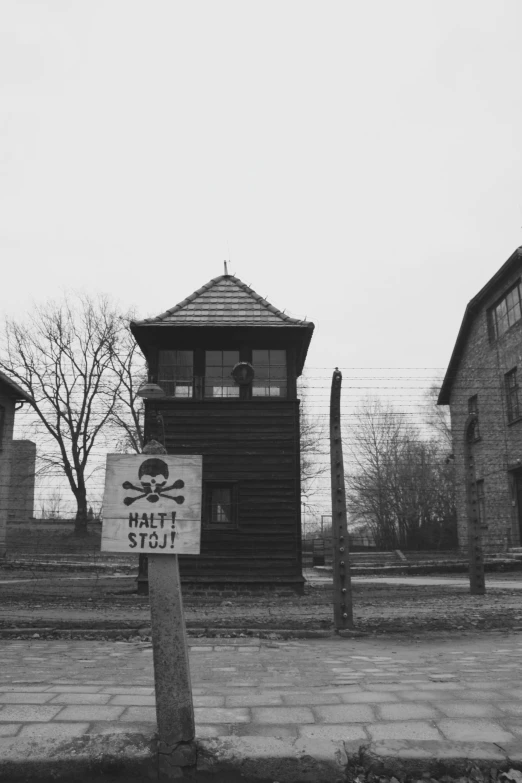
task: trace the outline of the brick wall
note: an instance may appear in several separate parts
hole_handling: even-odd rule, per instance
[[[516,324],[495,342],[490,340],[486,311],[521,277],[521,264],[490,292],[474,317],[451,389],[450,406],[457,481],[457,505],[459,544],[462,548],[467,548],[467,517],[465,439],[465,428],[468,417],[468,399],[474,395],[478,395],[479,425],[480,439],[471,444],[475,465],[477,481],[484,480],[486,523],[482,529],[483,545],[487,551],[502,551],[509,547],[522,545],[520,535],[512,469],[520,464],[522,468],[522,419],[508,424],[504,374],[516,366],[522,384],[522,321]]]
[[[13,399],[10,395],[6,394],[4,385],[0,382],[0,404],[4,409],[4,418],[0,442],[0,557],[4,557],[6,549],[6,538],[11,472],[12,444],[13,427],[14,427],[15,404]]]
[[[32,518],[34,514],[35,479],[36,465],[36,444],[29,440],[13,440],[12,445],[10,492],[8,514],[8,522],[25,522]]]

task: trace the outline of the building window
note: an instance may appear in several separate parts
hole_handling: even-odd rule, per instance
[[[508,422],[514,421],[520,417],[517,375],[517,368],[515,367],[507,373],[505,375],[506,398],[507,404],[507,412]]]
[[[490,316],[492,335],[496,340],[522,318],[522,307],[520,291],[520,285],[518,282],[490,311]]]
[[[478,418],[478,395],[474,395],[468,399],[468,414],[470,415],[474,414],[477,418],[473,421],[472,421],[468,430],[468,441],[476,441],[480,439],[479,423]]]
[[[485,501],[484,484],[484,480],[478,480],[476,483],[477,503],[478,523],[481,528],[486,528],[487,526],[486,516]]]
[[[286,350],[264,350],[252,349],[252,362],[254,369],[255,375],[252,386],[252,396],[257,397],[286,397],[287,393],[287,381]]]
[[[205,483],[204,522],[206,527],[214,528],[219,527],[237,527],[237,485],[233,483],[225,483],[221,484],[209,482]]]
[[[158,383],[165,392],[167,397],[172,397],[191,398],[193,395],[193,352],[186,350],[160,350],[158,358]]]
[[[468,413],[470,414],[474,414],[478,415],[478,395],[474,395],[468,399]]]
[[[207,350],[205,353],[205,397],[212,397],[216,398],[231,397],[238,398],[240,395],[240,390],[231,375],[233,367],[239,362],[239,351],[235,350]]]

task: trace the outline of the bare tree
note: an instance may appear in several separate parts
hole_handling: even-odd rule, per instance
[[[404,416],[377,400],[368,401],[359,409],[349,448],[356,468],[348,480],[347,498],[350,511],[366,521],[379,548],[386,549],[403,548],[407,549],[442,548],[455,545],[456,517],[453,466],[447,462],[447,448],[440,438],[428,439],[422,437],[419,428],[406,421]]]
[[[320,490],[319,479],[328,473],[329,468],[328,461],[328,444],[325,423],[323,419],[315,415],[311,408],[309,394],[309,384],[306,377],[301,379],[299,384],[300,410],[300,466],[301,488],[301,500],[306,511],[315,512],[314,496]]]
[[[94,446],[104,437],[104,429],[117,405],[122,384],[121,376],[114,372],[115,359],[123,333],[122,317],[104,296],[96,298],[80,295],[67,295],[62,302],[51,301],[35,309],[25,322],[6,319],[4,345],[0,357],[0,366],[32,396],[34,411],[48,440],[44,461],[53,469],[57,468],[65,474],[76,503],[75,534],[84,536],[87,531],[87,484],[91,469],[90,460]]]
[[[437,401],[439,394],[442,381],[434,381],[425,394],[425,404],[422,411],[426,422],[436,437],[440,439],[441,445],[445,445],[450,452],[452,445],[452,433],[449,406],[441,406],[437,405]]]
[[[391,409],[384,407],[379,400],[367,400],[357,411],[356,423],[351,433],[351,438],[347,445],[356,468],[348,478],[347,504],[350,512],[367,520],[378,548],[387,549],[396,548],[396,523],[391,505],[389,489],[393,484],[393,473],[399,444],[403,436],[403,422],[395,417]]]
[[[116,448],[123,453],[133,452],[141,453],[144,443],[144,407],[143,400],[138,395],[139,386],[147,379],[147,369],[145,360],[129,328],[130,321],[135,319],[135,313],[130,313],[121,318],[120,336],[118,350],[113,353],[112,360],[112,368],[119,382],[115,389],[115,404],[109,416],[109,422],[116,435]]]
[[[41,503],[39,515],[41,519],[58,519],[63,518],[64,512],[64,508],[63,497],[60,488],[57,488],[48,495],[45,501]]]

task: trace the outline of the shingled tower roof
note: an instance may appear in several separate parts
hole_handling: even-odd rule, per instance
[[[313,323],[290,317],[272,305],[234,275],[222,275],[213,279],[178,304],[158,316],[135,322],[135,326],[155,325],[160,326],[221,326],[225,327],[244,326],[282,327],[286,326],[315,328]]]

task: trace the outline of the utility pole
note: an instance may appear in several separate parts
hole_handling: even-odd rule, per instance
[[[346,500],[345,494],[343,456],[341,433],[340,398],[342,379],[342,374],[336,367],[332,379],[330,410],[330,446],[331,470],[332,526],[333,570],[334,622],[336,631],[353,629],[353,607],[349,558]]]

